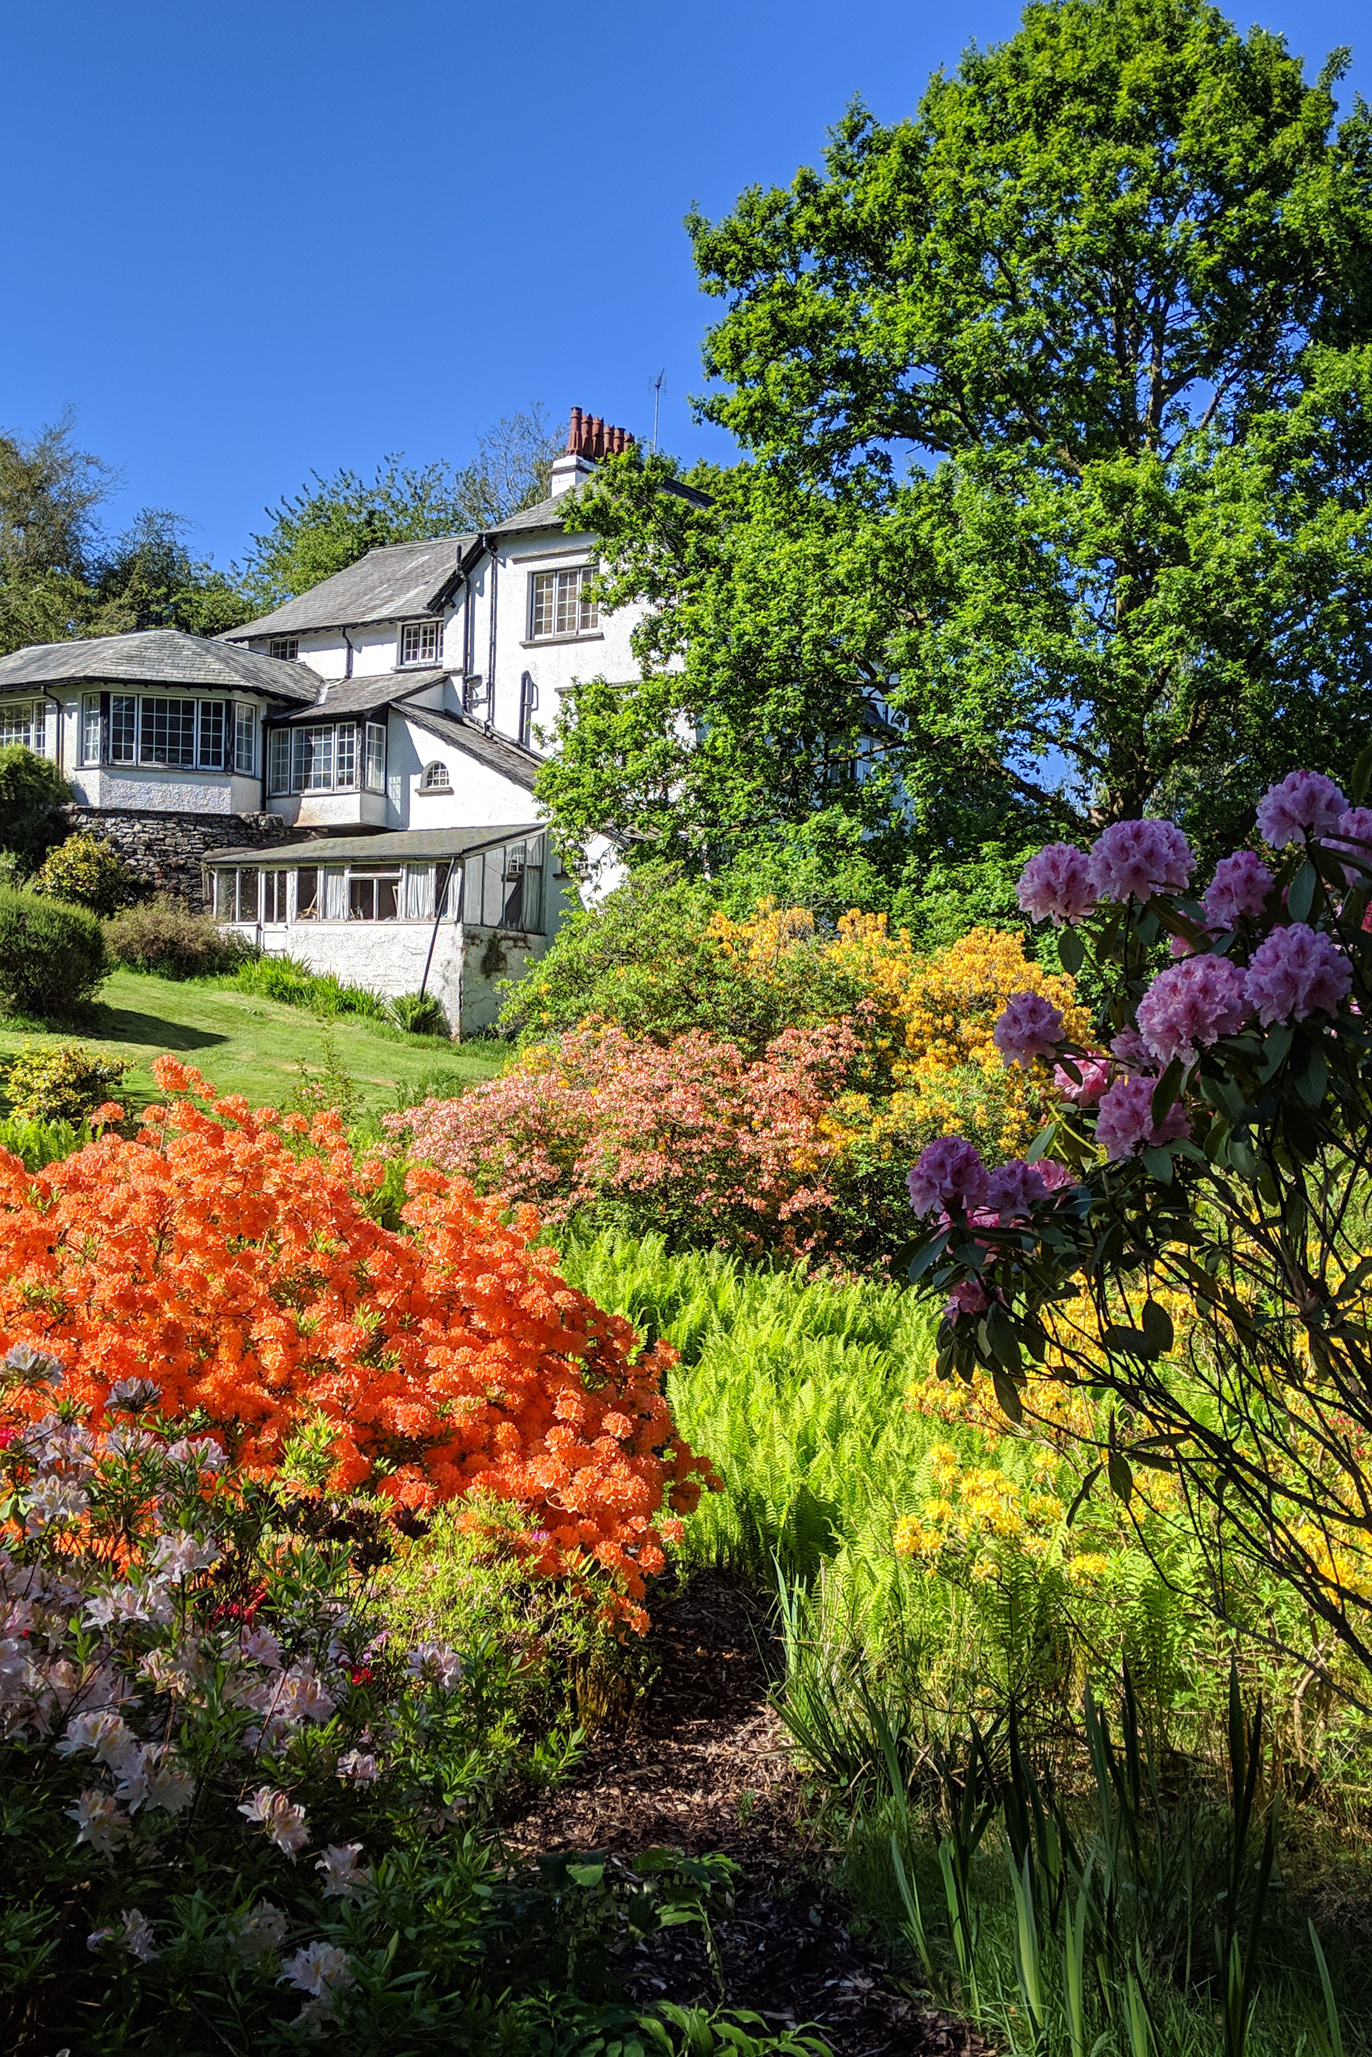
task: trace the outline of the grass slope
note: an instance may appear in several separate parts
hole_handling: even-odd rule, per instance
[[[457,1045],[440,1038],[409,1036],[345,1016],[325,1026],[308,1011],[196,981],[177,982],[119,969],[108,978],[100,1001],[70,1024],[29,1025],[0,1018],[0,1067],[25,1045],[48,1045],[76,1040],[135,1062],[119,1097],[134,1108],[156,1096],[150,1067],[159,1055],[170,1054],[202,1071],[219,1091],[241,1093],[252,1104],[281,1104],[302,1081],[302,1064],[316,1073],[323,1067],[330,1039],[343,1068],[356,1084],[360,1103],[369,1110],[391,1105],[398,1089],[415,1086],[437,1072],[474,1083],[496,1074],[507,1057],[503,1047],[486,1043]]]

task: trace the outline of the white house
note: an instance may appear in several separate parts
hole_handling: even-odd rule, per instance
[[[573,409],[567,452],[553,464],[550,497],[481,533],[380,548],[270,614],[208,642],[168,630],[28,648],[0,660],[0,741],[22,741],[56,758],[79,798],[78,818],[109,837],[147,876],[190,893],[201,866],[211,876],[215,910],[261,943],[383,991],[435,990],[456,1030],[491,1019],[490,981],[541,954],[571,900],[572,883],[549,856],[532,788],[540,760],[540,727],[551,730],[560,698],[579,678],[637,676],[631,641],[639,610],[602,616],[586,591],[595,538],[566,525],[567,495],[591,477],[596,459],[629,446],[628,433]]]

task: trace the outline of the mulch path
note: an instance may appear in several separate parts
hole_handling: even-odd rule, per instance
[[[503,1826],[504,1842],[516,1858],[558,1851],[596,1851],[627,1867],[643,1850],[668,1847],[692,1857],[721,1852],[741,1868],[728,1913],[713,1924],[725,2004],[761,2014],[774,2031],[812,2023],[839,2057],[980,2057],[988,2048],[969,2028],[900,1991],[874,1955],[849,1933],[847,1906],[826,1878],[828,1852],[799,1828],[801,1785],[768,1697],[773,1640],[764,1609],[742,1586],[708,1571],[655,1604],[650,1642],[657,1675],[628,1726],[594,1736],[570,1781]],[[704,1942],[696,1928],[673,1928],[639,1946],[626,1982],[638,2003],[719,2004],[719,1990]]]

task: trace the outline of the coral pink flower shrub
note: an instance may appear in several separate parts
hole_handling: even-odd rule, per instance
[[[829,1112],[861,1050],[850,1022],[783,1032],[756,1061],[747,1059],[735,1044],[698,1030],[661,1045],[633,1038],[617,1027],[591,1024],[531,1053],[510,1072],[453,1100],[433,1100],[385,1120],[394,1144],[417,1159],[470,1180],[482,1191],[537,1204],[550,1221],[589,1207],[611,1207],[636,1223],[744,1248],[812,1248],[823,1241],[826,1221],[838,1202],[832,1176],[841,1142]]]
[[[527,1516],[529,1563],[552,1575],[593,1559],[634,1600],[665,1562],[658,1529],[670,1536],[711,1475],[677,1434],[660,1387],[672,1354],[662,1346],[639,1355],[634,1330],[562,1280],[553,1253],[529,1247],[540,1222],[528,1209],[510,1222],[464,1180],[430,1168],[410,1171],[400,1233],[381,1226],[366,1210],[383,1165],[356,1166],[336,1114],[306,1121],[213,1096],[199,1075],[165,1057],[154,1068],[171,1105],[150,1108],[134,1141],[113,1133],[35,1174],[0,1150],[0,1355],[12,1345],[41,1346],[62,1363],[68,1395],[98,1426],[126,1381],[153,1380],[166,1415],[209,1428],[241,1476],[271,1478],[294,1431],[322,1419],[329,1431],[330,1491],[369,1489],[416,1508],[478,1494],[518,1505]],[[0,1428],[22,1429],[48,1402],[21,1384],[0,1398]]]

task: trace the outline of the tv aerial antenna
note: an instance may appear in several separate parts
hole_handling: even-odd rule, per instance
[[[655,454],[658,446],[660,402],[661,391],[665,376],[665,366],[652,382],[654,393],[653,436],[652,447]]]

